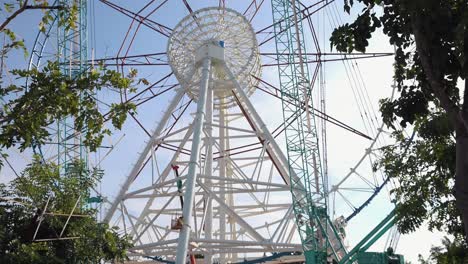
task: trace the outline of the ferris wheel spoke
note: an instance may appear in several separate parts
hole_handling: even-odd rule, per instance
[[[154,53],[142,54],[134,55],[120,56],[114,57],[100,58],[92,60],[88,60],[87,64],[98,64],[102,63],[105,66],[164,66],[168,66],[168,64],[166,52],[158,52]]]
[[[145,17],[147,17],[153,14],[154,13],[165,4],[170,0],[164,0],[160,3],[156,3],[156,7],[150,11],[148,13]],[[140,14],[151,6],[152,4],[156,2],[156,0],[151,0],[143,7],[136,13],[139,14]]]
[[[326,0],[322,0],[317,2],[298,11],[298,13],[302,13],[301,20],[297,22],[300,22],[308,18],[325,7],[335,1],[333,0],[330,1]],[[270,41],[275,39],[274,31],[272,31],[276,23],[283,23],[286,19],[290,19],[292,17],[288,17],[264,28],[256,32],[257,35],[266,33],[266,39],[259,43],[259,46],[262,46]],[[290,28],[285,28],[279,32],[275,33],[278,34],[282,33],[289,29]],[[309,11],[312,9],[314,11]],[[304,13],[307,11],[307,14]],[[291,27],[294,25],[290,25]]]
[[[201,28],[199,19],[197,17],[194,13],[193,10],[187,0],[182,0],[186,8],[189,12],[191,16],[199,28]],[[222,2],[223,4],[223,8],[224,6],[224,1]],[[220,7],[221,5],[221,1],[220,1],[219,5],[220,3]]]
[[[146,102],[175,88],[175,86],[172,86],[162,91],[147,98],[145,98],[137,103],[136,102],[136,106],[138,106]],[[145,132],[147,134],[149,133],[147,129],[141,124],[136,117],[136,116],[131,114],[130,116],[134,119],[137,123]],[[83,132],[73,130],[73,133],[69,134],[68,138],[72,138],[78,136],[78,135]],[[105,119],[104,118],[104,123],[108,123],[111,119],[109,117],[109,113],[111,112],[108,112],[103,115]],[[59,154],[55,154],[57,155],[47,155],[49,161],[56,160]],[[116,146],[114,145],[112,146],[102,146],[99,148],[109,148],[111,149],[106,155],[110,154],[110,151]],[[186,110],[191,101],[189,101],[189,102],[183,105],[183,112]],[[175,122],[171,124],[172,128],[176,123],[179,118],[180,118],[180,114],[178,117],[175,117]],[[45,146],[46,145],[52,145],[57,143],[50,142],[46,142]],[[73,147],[75,149],[79,147],[79,144],[74,144]],[[132,98],[133,100],[126,101],[129,102],[135,100],[135,98]],[[50,128],[53,130],[54,132],[54,128]],[[51,148],[50,151],[54,151]],[[101,160],[99,163],[103,162]]]
[[[302,55],[309,56],[315,56],[321,59],[315,59],[304,61],[303,63],[311,64],[312,63],[337,62],[352,60],[358,60],[363,59],[378,58],[392,56],[395,54],[391,53],[352,53],[356,56],[348,56],[337,58],[333,57],[338,56],[350,55],[351,54],[339,53],[306,53]],[[273,62],[275,63],[266,63],[261,66],[265,67],[275,67],[285,65],[284,63]],[[261,53],[260,55],[268,57],[275,56],[278,54],[274,53]],[[299,64],[299,62],[294,62],[291,64]],[[288,55],[287,53],[282,55]]]
[[[223,201],[224,199],[219,198],[219,197],[211,192],[212,191],[201,183],[199,183],[202,189],[215,200],[224,211],[231,217],[251,235],[253,239],[260,242],[265,240],[264,238],[241,217]]]
[[[353,174],[355,175],[371,188],[374,189],[377,187],[376,185],[371,182],[365,177],[360,174],[357,170],[353,169],[351,169]]]
[[[145,97],[135,98],[132,100],[128,100],[124,102],[132,102],[134,103],[136,107],[140,106],[166,93],[174,90],[180,87],[179,84],[168,84],[170,85],[165,85],[153,87],[147,90],[151,92],[151,94]],[[157,89],[162,90],[157,92],[158,93],[153,92],[153,89]]]
[[[367,139],[372,139],[372,138],[363,133],[340,121],[330,116],[311,106],[314,112],[314,115],[319,118],[323,119],[328,122],[342,128]],[[260,82],[264,85],[262,86],[258,85],[256,88],[263,92],[264,92],[275,97],[276,98],[281,100],[281,90],[275,87],[271,84],[257,77],[254,77],[261,81]],[[285,99],[288,100],[290,99]]]
[[[343,191],[352,192],[356,192],[371,193],[375,192],[375,188],[365,188],[359,187],[361,188],[355,187],[342,187],[338,190]]]
[[[356,208],[350,201],[350,200],[345,197],[340,191],[337,191],[337,192],[341,198],[342,198],[346,205],[348,205],[351,209],[353,212]]]
[[[250,158],[244,157],[238,161],[252,160],[252,162],[246,163],[240,165],[234,160],[238,159],[233,158],[233,153],[229,150],[225,151],[230,154],[224,157],[229,159],[230,163],[234,168],[237,176],[239,180],[244,181],[244,183],[250,183],[249,187],[245,186],[241,186],[243,190],[250,190],[249,192],[253,191],[262,193],[266,190],[262,189],[258,189],[259,178],[255,181],[253,181],[254,173],[256,172],[256,168],[253,169],[253,173],[251,177],[243,173],[243,169],[254,166],[257,167],[263,165],[263,161],[270,159],[261,154],[262,152],[257,156]],[[252,197],[258,205],[262,204],[254,194]],[[216,141],[215,144],[219,151],[220,147]],[[267,191],[270,186],[271,185],[267,185]],[[282,184],[281,186],[288,188]],[[268,181],[271,182],[271,177]],[[265,145],[264,147],[261,149],[265,149]],[[243,147],[245,146],[240,146]]]
[[[262,6],[264,2],[264,0],[252,0],[247,8],[243,13],[243,14],[251,23],[257,14],[259,10]]]
[[[151,137],[151,133],[149,131],[139,120],[135,115],[136,114],[130,113],[130,116],[136,123],[145,133],[148,137]]]
[[[253,108],[249,99],[243,98],[246,97],[241,88],[237,87],[238,88],[235,93],[233,89],[233,94],[235,98],[237,104],[242,113],[247,120],[249,125],[258,135],[267,134],[263,136],[272,136],[268,130],[266,130],[260,118]],[[286,160],[273,138],[269,142],[269,139],[263,138],[263,139],[259,137],[261,144],[269,146],[267,152],[271,160],[272,160],[281,176],[285,182],[289,182],[288,173],[284,170],[285,168],[280,164],[285,164]],[[243,101],[240,100],[240,95]],[[243,103],[246,105],[244,107]],[[265,131],[258,131],[263,130]]]
[[[159,79],[155,81],[147,87],[133,95],[129,98],[127,98],[127,93],[123,94],[125,98],[123,99],[125,103],[133,102],[138,106],[165,93],[178,87],[178,84],[168,84],[166,83],[173,74],[174,73],[170,72]],[[148,93],[152,94],[146,98],[141,98]],[[104,116],[105,117],[109,115],[109,113],[105,113]]]
[[[196,18],[197,17],[193,15],[193,10],[187,0],[182,0],[186,8],[192,16],[195,20]]]
[[[148,102],[161,95],[172,90],[175,90],[180,87],[177,83],[176,85],[172,85],[168,87],[160,92],[156,94],[148,96],[148,97],[142,99],[135,103],[135,107],[136,105],[137,107],[147,102]],[[190,105],[191,101],[190,101],[188,102],[187,102],[186,106]]]
[[[224,9],[226,5],[225,2],[225,0],[219,0],[218,3],[218,7]]]
[[[169,150],[176,151],[178,150],[178,146],[166,143],[161,143],[161,147]],[[181,154],[184,154],[190,156],[190,150],[186,148],[181,148],[180,151]]]
[[[172,31],[172,29],[164,25],[154,21],[146,17],[144,17],[127,9],[109,1],[105,0],[98,0],[101,2],[107,5],[117,11],[121,13],[135,21],[146,26],[151,29],[159,33],[164,36],[169,37]],[[162,5],[162,4],[157,8],[159,9]],[[153,14],[156,10],[158,9],[154,10],[153,9]],[[167,2],[166,0],[164,3]]]

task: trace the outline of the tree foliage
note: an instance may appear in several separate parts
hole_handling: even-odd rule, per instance
[[[403,233],[415,231],[425,220],[429,220],[429,227],[447,231],[460,238],[464,233],[460,216],[463,215],[466,230],[468,225],[468,92],[466,79],[468,72],[467,58],[468,54],[468,1],[461,0],[344,0],[345,11],[349,13],[356,1],[363,7],[356,20],[336,28],[331,37],[331,45],[344,52],[360,51],[365,52],[373,33],[380,28],[395,48],[394,76],[399,96],[381,100],[380,108],[384,123],[394,131],[393,135],[397,143],[383,149],[384,157],[376,166],[382,166],[387,174],[397,180],[399,186],[393,192],[396,198],[398,226]],[[416,136],[411,142],[405,135],[405,128],[415,129]],[[464,80],[466,88],[461,87]],[[454,185],[456,192],[456,200],[454,194]]]
[[[65,174],[57,165],[46,163],[42,157],[35,157],[33,163],[28,166],[23,173],[8,185],[0,185],[0,263],[98,263],[102,261],[120,261],[126,258],[126,251],[131,245],[126,237],[119,236],[116,230],[109,228],[106,224],[98,223],[94,217],[96,211],[85,204],[90,200],[89,191],[102,176],[102,172],[97,170],[89,171],[83,163],[76,161],[66,164]],[[135,112],[135,105],[129,102],[111,103],[103,113],[95,94],[104,89],[109,89],[119,92],[132,92],[137,72],[133,69],[125,76],[101,66],[90,69],[76,76],[63,75],[62,67],[58,62],[50,61],[43,68],[27,70],[11,70],[12,75],[16,77],[15,83],[4,86],[0,75],[0,95],[4,104],[0,112],[0,156],[8,148],[17,147],[22,151],[42,145],[51,140],[52,133],[51,126],[59,120],[70,119],[75,132],[83,137],[83,143],[89,150],[94,151],[100,146],[104,136],[110,134],[112,128],[121,129],[129,112]],[[65,30],[74,28],[78,10],[76,6],[61,6],[59,1],[35,0],[16,0],[0,4],[0,12],[7,18],[0,22],[0,30],[8,39],[1,51],[2,62],[10,50],[21,47],[26,52],[25,43],[8,27],[12,21],[25,11],[33,9],[43,12],[37,29],[44,32],[53,20]],[[67,224],[67,217],[72,211],[73,215]],[[108,120],[111,126],[104,125]],[[35,235],[39,222],[40,227]],[[147,83],[142,78],[140,82]]]
[[[83,144],[93,152],[99,147],[104,136],[110,134],[110,129],[105,127],[105,122],[110,120],[113,128],[120,129],[125,121],[128,113],[135,113],[135,105],[129,102],[117,103],[112,103],[104,114],[99,107],[95,94],[104,89],[112,89],[123,92],[133,91],[132,84],[136,77],[136,70],[131,70],[127,76],[122,76],[119,72],[100,67],[87,70],[75,77],[63,75],[62,66],[58,62],[48,61],[42,69],[23,70],[23,69],[12,70],[11,73],[16,79],[13,85],[4,86],[0,75],[0,95],[4,102],[3,107],[0,111],[0,146],[4,149],[12,147],[19,147],[21,151],[31,147],[39,146],[50,140],[51,133],[49,128],[53,123],[66,118],[71,121],[76,132],[83,135]],[[64,31],[75,29],[78,16],[77,2],[71,4],[61,1],[32,0],[13,0],[0,4],[0,12],[7,18],[0,25],[0,32],[8,36],[9,42],[5,43],[1,52],[2,62],[8,51],[14,48],[22,48],[26,51],[24,40],[19,40],[16,34],[8,28],[11,22],[26,10],[37,10],[42,12],[42,18],[38,25],[38,30],[45,32],[47,27],[54,25],[61,27]]]
[[[47,0],[12,0],[8,1],[3,1],[0,5],[0,14],[4,16],[4,21],[0,20],[0,32],[4,34],[8,38],[8,43],[4,43],[0,55],[5,56],[12,49],[22,49],[27,56],[27,49],[24,40],[18,38],[17,34],[9,28],[11,22],[26,11],[31,10],[42,11],[42,17],[40,23],[39,21],[38,29],[45,32],[47,25],[54,20],[56,15],[58,16],[58,24],[67,29],[75,27],[78,13],[78,8],[76,4],[72,4],[71,6],[62,6],[59,1],[52,1],[52,4]]]
[[[442,246],[432,247],[430,253],[429,257],[426,259],[419,255],[419,264],[430,264],[434,263],[441,264],[455,264],[468,263],[468,246],[464,243],[457,240],[453,240],[453,241],[446,237],[442,241]]]
[[[42,163],[40,158],[36,157],[32,164],[25,169],[20,176],[13,180],[8,186],[0,185],[0,263],[98,263],[102,261],[125,260],[126,251],[131,245],[126,236],[121,236],[113,229],[109,229],[106,224],[98,223],[94,217],[96,211],[87,205],[86,201],[90,194],[89,190],[101,179],[102,172],[98,170],[89,170],[79,161],[74,161],[65,174],[61,176],[58,165]],[[69,213],[73,215],[64,229]],[[63,231],[63,240],[56,240]],[[42,221],[37,230],[40,218]],[[36,229],[38,234],[34,237]],[[52,241],[40,241],[49,239]]]
[[[84,144],[89,147],[91,151],[95,151],[100,145],[104,136],[110,134],[110,130],[103,125],[106,120],[110,120],[114,128],[121,129],[129,111],[135,111],[135,105],[131,103],[112,104],[108,113],[102,113],[99,109],[95,94],[103,89],[110,88],[121,90],[131,90],[131,84],[137,73],[133,71],[126,77],[122,77],[120,73],[102,68],[94,69],[75,78],[70,78],[62,73],[57,62],[49,62],[47,66],[40,70],[35,69],[29,70],[15,70],[11,72],[20,79],[28,79],[28,85],[10,85],[0,90],[0,96],[11,99],[6,102],[0,114],[0,146],[6,148],[19,145],[21,150],[38,145],[43,145],[50,136],[50,130],[46,129],[53,123],[64,118],[73,118],[75,130],[84,133]]]

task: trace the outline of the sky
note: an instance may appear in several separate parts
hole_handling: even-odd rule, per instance
[[[371,136],[376,134],[380,123],[380,116],[377,111],[379,99],[392,96],[392,57],[358,60],[346,66],[341,62],[328,62],[324,64],[323,81],[325,85],[327,114]],[[148,53],[166,52],[167,38],[145,26],[131,25],[132,20],[101,2],[92,0],[89,5],[89,14],[88,57],[97,59],[124,54],[128,50],[128,55]],[[147,137],[137,122],[130,118],[121,131],[115,131],[114,136],[104,139],[104,145],[113,147],[112,151],[103,148],[90,159],[94,164],[99,163],[106,173],[99,188],[105,196],[114,197],[143,147]],[[332,125],[327,125],[328,172],[331,186],[335,184],[354,167],[369,146],[369,141]],[[350,245],[357,243],[368,231],[391,211],[392,206],[389,200],[388,189],[387,188],[364,210],[356,221],[350,223],[347,230]],[[312,20],[318,32],[320,48],[322,52],[332,52],[328,40],[331,30],[341,23],[351,20],[356,14],[349,16],[342,12],[341,1],[337,1],[314,15]],[[432,233],[423,228],[413,234],[400,236],[397,252],[404,255],[406,259],[415,262],[418,254],[428,255],[428,251],[432,245],[440,244],[441,233]],[[281,103],[278,99],[268,97],[258,91],[251,96],[252,102],[270,130],[282,122]],[[143,105],[137,109],[138,120],[143,126],[151,129],[155,127],[172,94],[167,94]],[[179,1],[171,0],[159,10],[148,17],[153,20],[172,28],[189,13]],[[25,38],[27,47],[31,50],[37,30],[37,23],[41,13],[30,11],[15,20],[11,26],[21,37]],[[139,77],[145,77],[150,81],[159,79],[171,71],[168,66],[138,67]],[[253,29],[258,30],[271,24],[271,10],[269,1],[265,1],[260,11],[252,22]],[[392,52],[393,48],[388,43],[388,39],[380,32],[376,32],[370,43],[368,52]],[[12,52],[6,64],[10,69],[27,67],[28,60],[19,52]],[[20,155],[13,151],[10,160],[18,172],[30,158],[29,152]],[[145,1],[112,1],[131,10],[136,11],[143,7]],[[278,73],[276,67],[263,67],[262,79],[275,82]],[[114,92],[103,92],[98,94],[99,99],[107,103],[119,101],[119,97]],[[194,10],[211,5],[217,5],[217,0],[190,1]],[[238,10],[243,10],[249,1],[228,1],[226,6]],[[357,170],[366,177],[370,177],[370,164],[367,159]],[[1,183],[10,180],[14,175],[8,168],[4,168],[0,175]],[[310,53],[317,49],[312,43],[311,35],[306,34],[306,47]],[[260,52],[275,52],[274,41],[261,47]],[[350,193],[348,199],[362,202],[363,194]],[[359,90],[367,103],[367,112],[360,108]],[[374,128],[361,120],[366,114],[375,121]],[[385,238],[372,249],[378,251],[384,250]],[[385,145],[392,141],[384,134],[378,144]],[[336,207],[338,211],[349,212],[343,202]],[[47,47],[53,50],[56,45],[52,40]],[[177,80],[171,79],[167,83],[173,83]],[[13,81],[10,76],[5,76],[8,80]],[[258,36],[260,41],[265,36]]]

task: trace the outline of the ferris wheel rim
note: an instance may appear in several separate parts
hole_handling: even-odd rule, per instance
[[[231,69],[239,82],[246,83],[247,95],[253,94],[258,83],[256,77],[261,74],[261,67],[259,55],[258,44],[255,32],[251,24],[244,15],[234,9],[217,7],[205,7],[195,11],[181,19],[172,30],[167,42],[166,51],[169,65],[180,85],[186,89],[188,95],[195,99],[198,97],[197,90],[197,86],[199,82],[200,74],[196,69],[196,58],[199,54],[201,48],[205,45],[209,44],[222,45],[223,60]],[[213,87],[225,87],[215,90],[215,108],[223,107],[228,108],[234,106],[234,100],[226,87],[226,83],[223,78],[213,74],[211,78],[218,83]],[[215,30],[221,26],[224,30]],[[220,98],[225,98],[222,104]]]

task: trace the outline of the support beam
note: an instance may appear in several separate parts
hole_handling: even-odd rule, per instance
[[[145,161],[148,154],[153,146],[154,139],[158,138],[165,126],[167,122],[172,115],[172,113],[184,95],[185,93],[181,88],[174,97],[167,110],[164,114],[162,118],[154,132],[151,138],[147,143],[143,152],[141,152],[139,157],[133,168],[121,188],[111,207],[106,214],[103,222],[109,223],[118,206],[131,184],[137,176],[143,165]]]
[[[261,135],[267,142],[264,143],[268,145],[267,148],[271,149],[274,153],[273,157],[269,157],[273,160],[275,160],[279,163],[278,168],[283,177],[287,184],[289,184],[288,169],[288,163],[286,158],[277,144],[274,138],[271,134],[266,126],[254,108],[247,95],[240,85],[231,71],[225,63],[224,67],[226,72],[234,84],[234,88],[233,92],[239,99],[241,104],[243,104],[246,106],[247,114],[252,115],[252,119],[254,122],[255,128]]]
[[[220,198],[211,192],[204,186],[200,183],[200,186],[217,202],[222,209],[224,211],[231,217],[242,227],[256,240],[259,242],[265,241],[265,239],[252,227],[233,210]]]
[[[209,83],[211,67],[211,57],[207,57],[203,59],[202,74],[199,97],[198,99],[197,110],[194,122],[194,131],[188,172],[187,177],[185,193],[184,197],[185,205],[183,209],[183,226],[179,236],[176,260],[176,264],[186,264],[187,251],[190,235],[192,228],[192,216],[194,197],[195,195],[196,171],[198,164],[198,160],[200,149],[201,134],[204,122],[206,107],[205,108]]]
[[[227,129],[228,125],[227,111],[223,108],[224,109],[220,109],[220,114],[219,120],[220,124],[219,131],[220,144],[219,151],[221,155],[218,162],[219,166],[219,175],[221,187],[219,188],[220,192],[220,196],[223,201],[225,201],[226,195],[226,171],[227,169],[226,162],[228,158],[226,152],[226,143],[229,139],[226,138]],[[221,240],[226,240],[226,214],[222,209],[219,213],[219,226],[220,236],[219,236]],[[225,263],[226,259],[226,255],[224,252],[220,254],[220,259],[219,257],[221,263]],[[224,99],[222,98],[220,103],[224,104]]]
[[[212,181],[211,181],[213,170],[213,147],[214,143],[213,134],[213,125],[212,127],[213,119],[213,88],[211,84],[209,87],[206,114],[206,124],[205,131],[206,129],[205,146],[206,150],[205,175],[208,177],[204,178],[206,187],[211,191],[212,189]],[[203,225],[205,229],[205,237],[208,239],[212,239],[213,227],[213,208],[212,199],[207,195],[205,195],[206,216],[203,224],[199,229],[203,229]],[[211,251],[210,249],[204,256],[205,263],[212,263],[213,254],[212,256]]]

